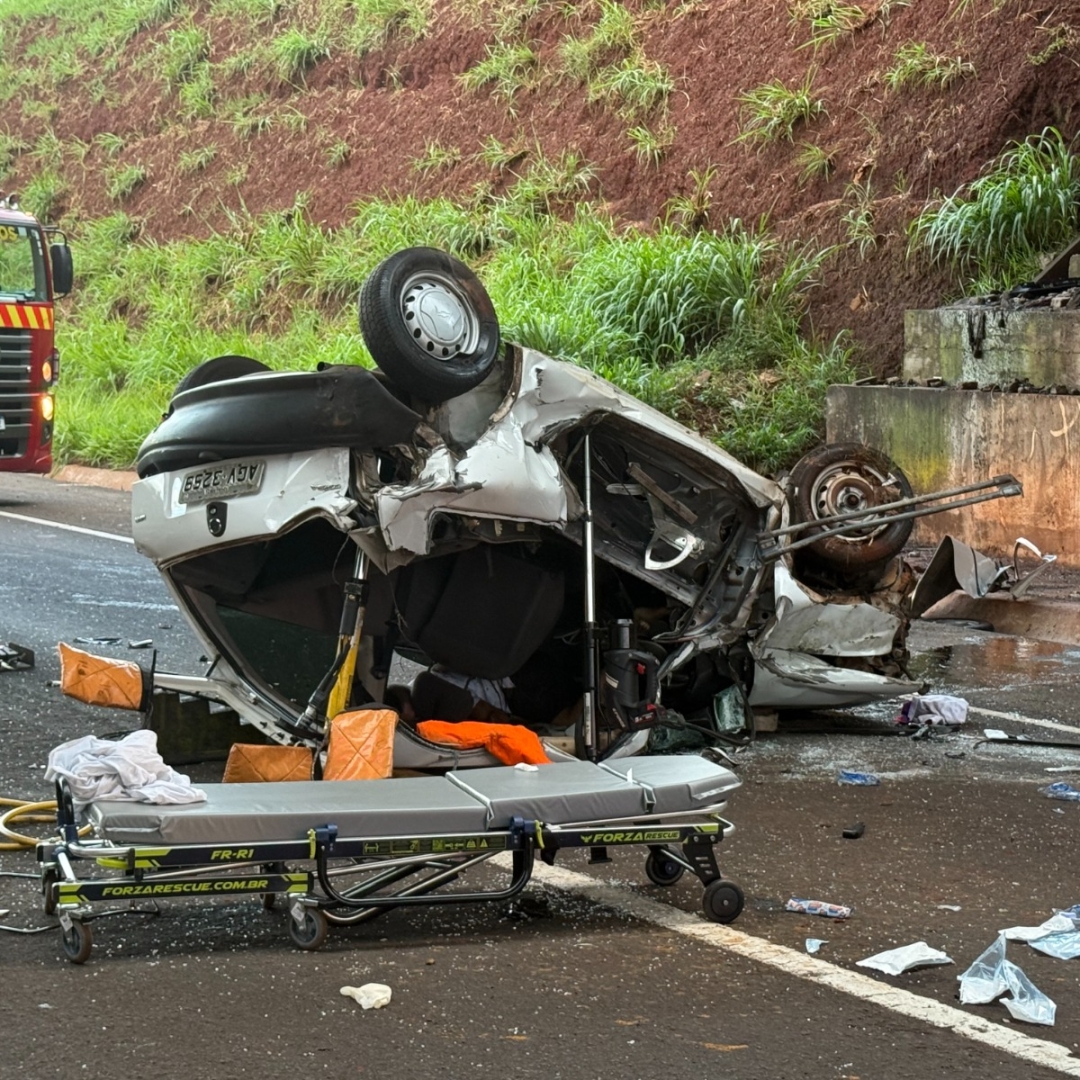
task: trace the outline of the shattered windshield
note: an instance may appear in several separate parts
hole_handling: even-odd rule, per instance
[[[0,297],[12,297],[16,299],[43,301],[48,299],[47,294],[43,252],[39,232],[29,226],[0,223]]]

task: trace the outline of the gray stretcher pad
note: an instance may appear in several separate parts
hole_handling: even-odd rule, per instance
[[[477,768],[437,776],[366,781],[317,781],[202,785],[207,801],[182,805],[160,805],[123,801],[98,801],[87,806],[85,815],[98,837],[122,844],[211,845],[304,840],[312,828],[334,823],[341,838],[470,834],[507,828],[514,816],[552,826],[688,813],[719,806],[740,781],[731,771],[697,756],[627,758],[609,763],[561,762],[526,771],[511,767]]]

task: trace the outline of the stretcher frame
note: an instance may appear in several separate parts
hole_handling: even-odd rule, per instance
[[[85,963],[94,947],[90,922],[105,915],[148,912],[134,908],[135,903],[165,899],[209,899],[227,895],[258,895],[269,910],[280,895],[287,899],[289,939],[299,948],[311,952],[323,946],[331,925],[347,926],[369,920],[395,907],[510,900],[529,884],[536,855],[552,866],[559,851],[589,848],[592,862],[606,862],[608,847],[646,846],[646,874],[655,885],[673,885],[689,870],[703,883],[702,909],[709,920],[725,923],[735,920],[744,905],[741,887],[721,875],[714,849],[735,827],[720,815],[725,800],[689,811],[557,824],[513,816],[508,827],[467,833],[385,836],[341,835],[332,821],[312,826],[305,839],[171,845],[124,843],[80,836],[70,792],[62,779],[57,785],[58,835],[36,845],[46,911],[59,917],[64,955],[75,964]],[[470,891],[442,892],[465,873],[505,852],[511,856],[508,880],[500,886]],[[114,909],[100,913],[94,905],[112,903]],[[116,903],[130,902],[131,907],[116,910]]]

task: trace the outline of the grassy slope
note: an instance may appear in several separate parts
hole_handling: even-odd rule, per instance
[[[762,4],[742,46],[733,39],[745,22],[726,3],[558,5],[544,2],[275,0],[88,0],[77,7],[57,0],[0,0],[0,41],[6,121],[0,121],[0,164],[36,208],[63,221],[75,238],[81,281],[60,335],[66,358],[59,443],[66,457],[125,465],[182,373],[208,354],[248,351],[278,367],[308,366],[316,359],[366,361],[350,303],[363,276],[382,255],[412,242],[448,247],[477,266],[491,290],[509,336],[582,361],[711,434],[762,468],[782,465],[814,438],[824,385],[851,373],[845,348],[814,346],[795,331],[809,295],[816,324],[839,328],[819,298],[871,297],[860,275],[898,276],[905,226],[922,207],[915,188],[930,190],[932,166],[897,168],[916,128],[940,177],[969,178],[1007,133],[997,111],[964,162],[935,151],[936,141],[955,129],[958,107],[983,104],[975,71],[950,75],[923,64],[922,85],[880,89],[904,44],[925,31],[965,39],[964,54],[989,63],[1004,29],[1022,76],[1066,72],[1077,47],[1067,17],[1031,21],[1040,5],[1006,0],[864,5],[866,20],[811,49],[799,49],[815,25],[790,13],[802,5]],[[770,72],[805,73],[829,96],[827,119],[780,114],[800,141],[731,143],[740,128],[753,132],[770,95],[737,104]],[[758,228],[727,227],[727,213],[771,208],[785,245]],[[724,65],[678,64],[689,40]],[[647,222],[663,213],[668,229],[625,232],[626,216]],[[873,347],[873,302],[866,302],[862,337]],[[877,85],[868,102],[854,91]]]

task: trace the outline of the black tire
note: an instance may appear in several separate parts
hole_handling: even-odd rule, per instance
[[[328,934],[329,924],[324,912],[317,908],[305,907],[303,924],[298,924],[290,912],[288,920],[288,932],[293,944],[305,951],[316,951],[324,944]]]
[[[645,862],[645,872],[650,881],[657,886],[668,887],[677,883],[685,873],[685,867],[675,861],[664,848],[653,848],[649,852]]]
[[[704,891],[702,901],[704,914],[708,920],[723,924],[728,924],[734,921],[744,908],[745,900],[743,891],[739,885],[732,880],[718,879],[709,884]]]
[[[209,384],[233,379],[253,374],[263,373],[270,370],[266,365],[255,359],[243,355],[227,354],[203,361],[183,376],[177,384],[173,392],[174,397],[182,392]]]
[[[380,263],[365,281],[359,297],[360,329],[373,360],[392,382],[422,401],[436,404],[469,391],[491,372],[500,347],[499,326],[493,304],[479,279],[466,265],[443,252],[429,248],[410,248],[399,252]]]
[[[93,945],[92,931],[89,925],[79,920],[73,920],[69,929],[62,930],[62,946],[65,957],[74,964],[83,964],[88,960],[91,954]]]
[[[865,509],[870,512],[879,505],[911,497],[912,489],[902,470],[883,453],[859,444],[830,444],[815,449],[799,460],[791,474],[791,499],[796,522],[809,522],[838,513]],[[796,553],[808,565],[852,573],[882,566],[902,550],[913,528],[913,520],[893,521],[863,529],[855,518],[848,534],[823,538]],[[796,540],[813,534],[813,529],[796,535]]]

